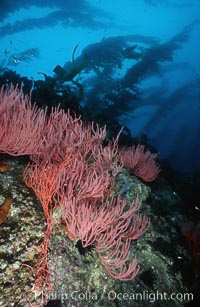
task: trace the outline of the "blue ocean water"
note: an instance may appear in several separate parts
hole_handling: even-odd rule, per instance
[[[84,90],[80,103],[96,116],[105,115],[109,119],[115,120],[129,128],[133,136],[139,138],[145,134],[150,143],[158,150],[160,158],[168,160],[174,168],[185,173],[192,174],[200,172],[200,144],[199,140],[200,130],[200,20],[199,16],[200,8],[199,0],[100,0],[45,0],[41,1],[33,0],[24,0],[12,1],[0,0],[0,69],[1,74],[10,69],[35,81],[40,79],[44,80],[44,74],[58,79],[62,76],[53,68],[58,67],[63,69],[66,74],[62,81],[71,86],[73,81],[80,83]]]

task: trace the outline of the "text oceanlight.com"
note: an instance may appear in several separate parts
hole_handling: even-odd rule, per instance
[[[109,301],[117,300],[122,301],[148,301],[149,303],[153,303],[156,301],[162,301],[169,300],[185,302],[192,301],[193,299],[193,293],[171,293],[155,291],[155,292],[144,291],[140,293],[131,293],[111,291],[106,291],[106,289],[105,289],[101,292],[103,293],[99,293],[91,292],[87,291],[83,293],[78,291],[74,291],[67,293],[60,293],[55,291],[51,292],[48,293],[47,297],[48,301],[51,300],[60,300],[62,304],[68,300],[81,301],[79,300],[86,301],[97,301],[102,299],[106,299]]]

